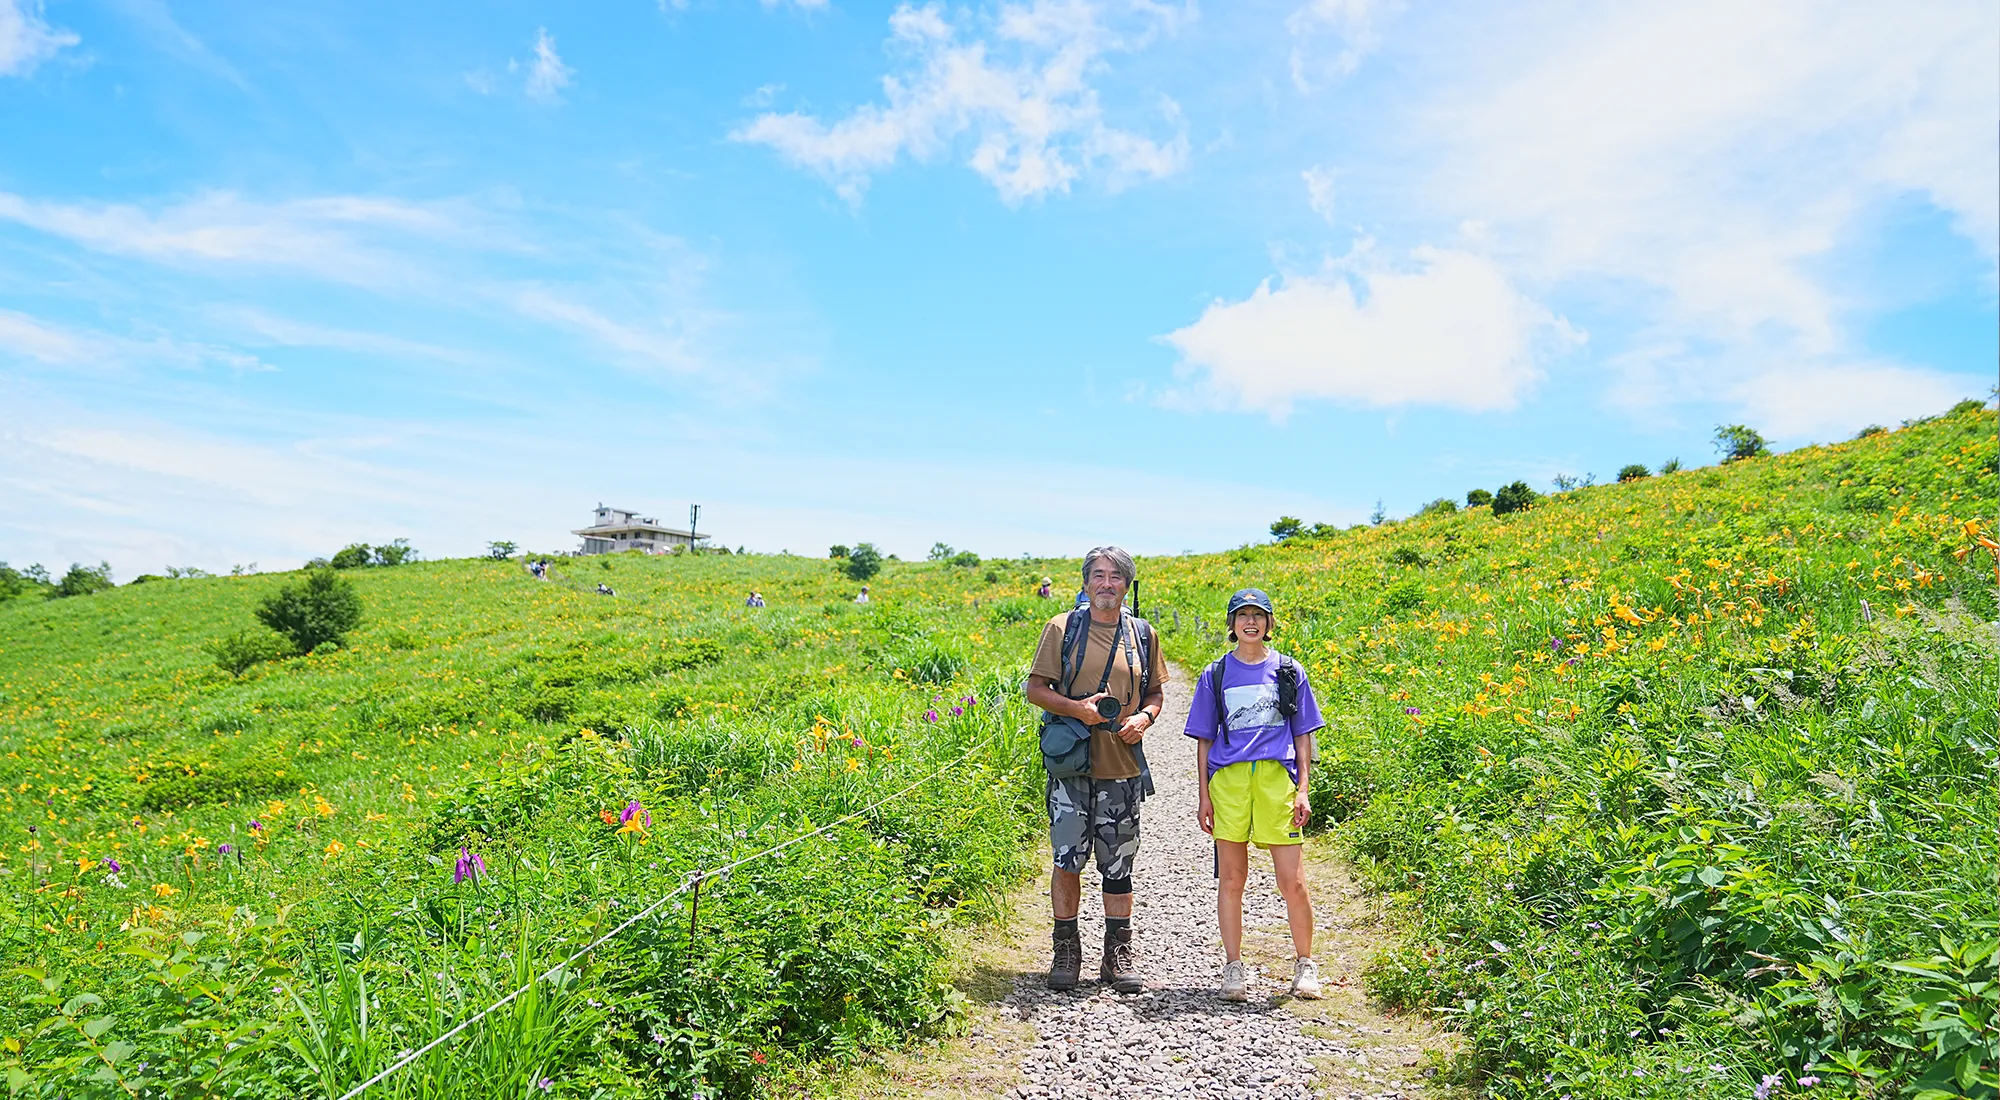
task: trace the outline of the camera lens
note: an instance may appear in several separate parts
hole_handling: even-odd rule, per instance
[[[1102,717],[1107,720],[1115,719],[1121,709],[1121,705],[1118,700],[1108,697],[1099,699],[1095,705],[1097,710]]]

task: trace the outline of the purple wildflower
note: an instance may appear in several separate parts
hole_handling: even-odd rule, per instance
[[[462,846],[460,856],[454,868],[454,884],[461,883],[469,879],[475,880],[486,873],[486,864],[481,856]]]
[[[226,856],[235,850],[231,844],[224,842],[217,846],[217,852]]]
[[[1563,641],[1559,638],[1551,638],[1549,644],[1552,652],[1559,652],[1563,646]]]
[[[1406,706],[1404,709],[1406,715],[1415,716],[1422,714],[1420,708],[1413,706]]]
[[[114,874],[121,873],[123,869],[122,865],[114,857],[106,856],[103,861],[104,865],[110,873]]]
[[[649,813],[638,800],[633,800],[622,810],[619,821],[621,825],[629,824],[635,816],[641,818],[644,825],[649,827],[653,824]]]
[[[538,1082],[538,1087],[545,1091],[550,1091],[553,1086],[553,1079],[545,1077]]]
[[[1782,1085],[1781,1075],[1773,1073],[1764,1075],[1760,1083],[1754,1090],[1755,1100],[1767,1100],[1773,1091]]]
[[[1579,664],[1582,658],[1577,656],[1572,656],[1564,662],[1565,665],[1572,666]]]
[[[939,721],[940,716],[934,707],[926,710],[923,716],[925,721],[932,723]]]
[[[950,713],[954,716],[959,716],[963,715],[964,711],[963,707],[959,706],[953,706]]]
[[[249,821],[248,826],[253,831],[262,829],[263,826],[260,820],[253,819]]]
[[[1820,1077],[1809,1075],[1798,1078],[1798,1084],[1804,1087],[1814,1087],[1820,1083]]]

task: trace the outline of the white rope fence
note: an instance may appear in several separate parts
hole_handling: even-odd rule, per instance
[[[470,1026],[506,1005],[540,982],[550,979],[587,954],[653,913],[670,900],[697,887],[706,880],[720,876],[752,862],[766,858],[864,815],[936,778],[970,758],[1001,735],[997,730],[938,769],[852,813],[772,846],[724,865],[691,873],[678,886],[603,935],[488,1006],[411,1052],[342,1095],[338,1100],[351,1100],[457,1035]]]

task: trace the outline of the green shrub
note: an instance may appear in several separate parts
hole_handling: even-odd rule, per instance
[[[1524,511],[1536,504],[1542,497],[1524,482],[1518,480],[1501,488],[1492,498],[1492,509],[1496,516]]]
[[[835,544],[830,547],[828,557],[831,559],[845,559],[849,556],[850,550],[848,546],[841,544]]]
[[[1438,498],[1427,503],[1419,510],[1418,515],[1447,515],[1454,514],[1459,510],[1456,502],[1448,498]]]
[[[1769,454],[1768,441],[1753,429],[1744,425],[1719,425],[1715,430],[1715,444],[1725,463],[1763,456]]]
[[[1432,560],[1416,548],[1411,546],[1399,546],[1393,550],[1389,556],[1389,560],[1396,565],[1421,568],[1430,564]]]
[[[351,583],[329,570],[314,570],[300,583],[285,585],[258,605],[256,615],[265,625],[289,638],[298,652],[308,654],[323,645],[338,645],[347,633],[359,626],[362,618],[362,603]]]
[[[1427,599],[1423,584],[1415,579],[1406,579],[1390,585],[1384,590],[1381,605],[1383,612],[1388,615],[1396,615],[1422,608]]]
[[[1888,431],[1884,426],[1877,424],[1870,424],[1859,430],[1854,437],[1856,440],[1867,438],[1878,435],[1884,434]]]
[[[1289,516],[1282,516],[1270,525],[1269,530],[1273,537],[1281,541],[1296,537],[1305,531],[1304,523],[1300,518]]]
[[[866,582],[880,571],[883,559],[880,553],[872,543],[864,542],[853,548],[846,558],[843,567],[844,574],[852,580]]]
[[[135,781],[139,791],[138,806],[148,810],[166,810],[253,799],[297,789],[302,781],[288,759],[261,753],[220,760],[208,759],[154,764]]]
[[[285,637],[267,629],[250,628],[236,632],[208,642],[203,648],[214,660],[216,666],[234,676],[239,676],[258,663],[280,659],[293,653],[293,647]]]
[[[954,554],[947,559],[948,563],[953,566],[969,568],[978,566],[981,559],[976,553],[969,551],[961,551]]]
[[[1636,463],[1626,465],[1619,470],[1617,480],[1622,483],[1639,480],[1651,476],[1651,472],[1645,465]]]
[[[17,571],[4,561],[0,561],[0,601],[27,596],[47,596],[52,592],[53,586],[44,567],[38,564]]]
[[[1493,500],[1493,495],[1490,491],[1483,489],[1473,489],[1466,494],[1466,500],[1467,506],[1473,508],[1489,506]]]
[[[1986,402],[1976,399],[1964,399],[1954,404],[1945,415],[1953,417],[1981,412],[1986,408]]]
[[[51,595],[59,598],[94,594],[114,587],[111,577],[111,568],[108,562],[101,562],[97,568],[87,568],[79,564],[73,564],[65,575],[55,585]]]
[[[1026,622],[1047,617],[1048,608],[1052,602],[1030,597],[1012,597],[994,601],[987,614],[1000,623],[1010,624]]]
[[[404,538],[397,538],[390,543],[374,547],[374,564],[382,566],[394,566],[417,560],[418,552],[408,544],[408,540]]]
[[[1662,476],[1678,472],[1683,468],[1681,461],[1676,457],[1667,460],[1660,465],[1658,472]]]
[[[369,566],[373,560],[373,548],[364,543],[355,543],[347,546],[334,554],[328,561],[331,568],[338,569],[359,568]]]

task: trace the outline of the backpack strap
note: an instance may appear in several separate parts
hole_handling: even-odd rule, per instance
[[[1077,608],[1069,613],[1065,626],[1061,652],[1061,667],[1062,675],[1060,690],[1063,695],[1070,696],[1087,633],[1084,628],[1088,615],[1087,609]]]
[[[1142,705],[1146,697],[1151,694],[1152,682],[1151,668],[1153,651],[1156,639],[1152,626],[1148,620],[1134,617],[1134,632],[1138,642],[1138,654],[1141,665],[1139,679],[1140,684],[1139,700]]]
[[[1216,716],[1217,735],[1224,745],[1228,745],[1228,713],[1223,693],[1224,667],[1226,656],[1217,658],[1204,673],[1208,678]]]

